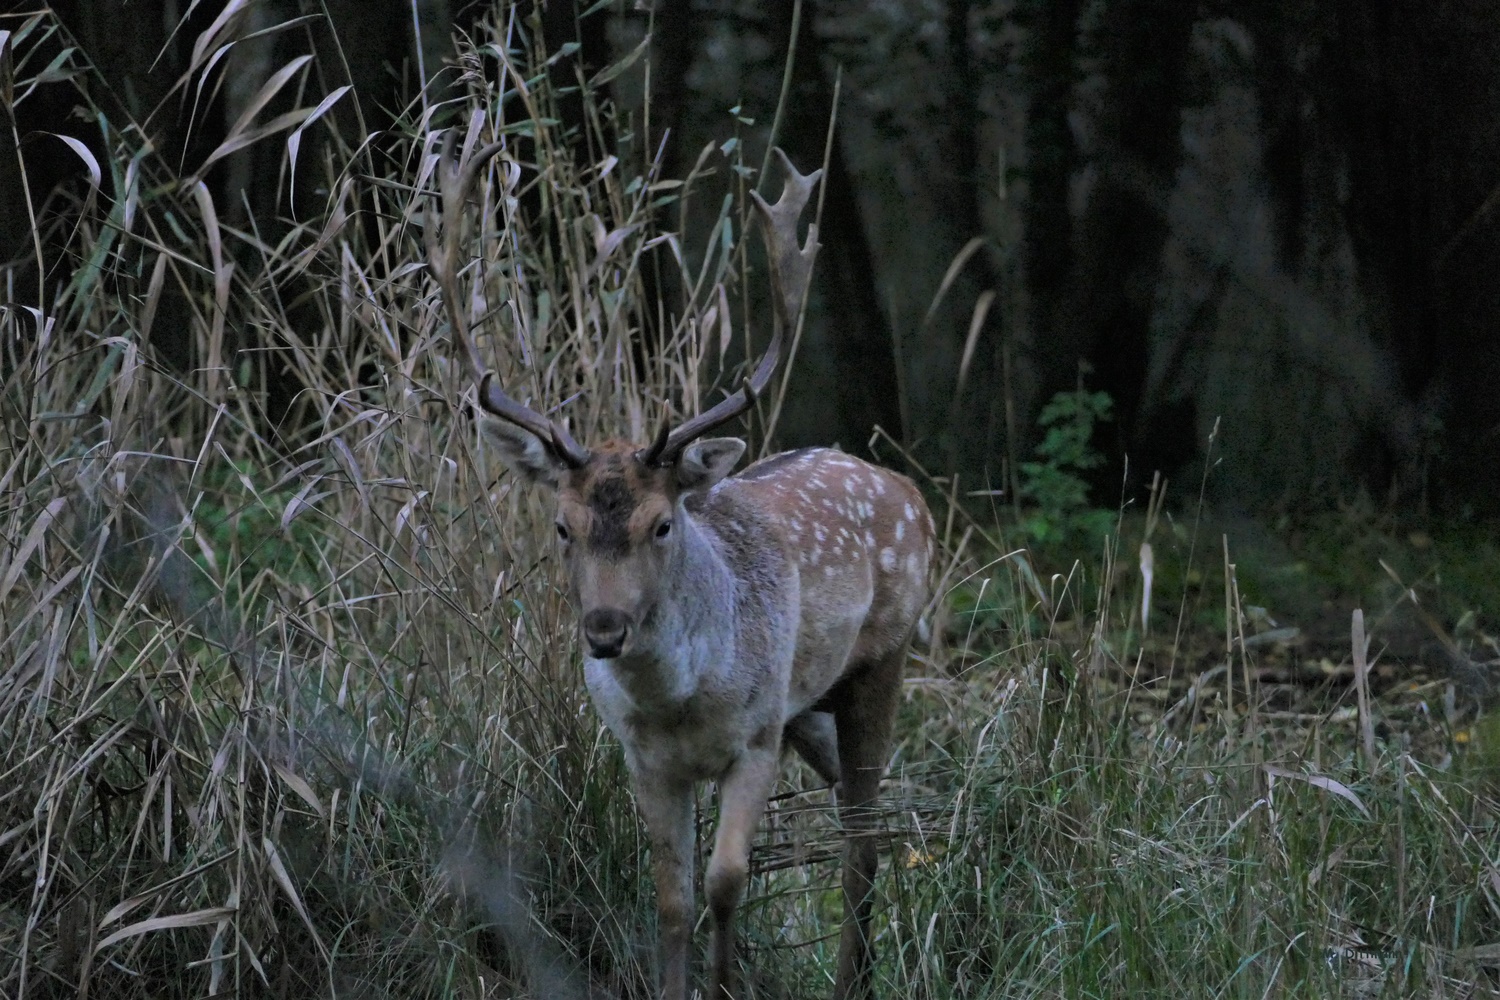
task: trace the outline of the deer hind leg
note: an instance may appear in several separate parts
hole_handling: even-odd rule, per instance
[[[835,1000],[864,1000],[872,995],[871,970],[873,955],[869,930],[873,901],[873,884],[878,864],[877,848],[873,835],[876,822],[879,785],[887,766],[896,709],[907,650],[905,643],[856,671],[842,683],[833,702],[841,778],[839,814],[847,838],[843,882],[845,910],[834,995]]]
[[[692,812],[694,797],[691,784],[674,785],[645,775],[634,775],[635,794],[638,808],[652,844],[652,865],[657,897],[661,997],[665,1000],[687,1000],[687,969],[694,914],[693,897],[694,828]]]
[[[723,1000],[737,996],[737,979],[734,955],[735,934],[734,917],[748,879],[750,846],[777,774],[779,759],[778,735],[769,726],[764,739],[752,743],[719,781],[720,813],[714,848],[706,874],[705,885],[712,923],[711,981],[708,996],[712,1000]]]

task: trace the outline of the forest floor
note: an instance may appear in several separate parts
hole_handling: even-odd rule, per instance
[[[434,435],[431,419],[412,409],[360,445],[308,460],[277,454],[249,435],[164,443],[158,465],[94,465],[50,425],[15,457],[17,489],[0,506],[9,553],[0,581],[6,671],[0,678],[4,787],[0,794],[0,992],[29,995],[166,996],[257,994],[561,998],[650,996],[654,965],[649,857],[617,746],[590,709],[577,667],[576,631],[550,551],[550,512],[507,495],[462,434]],[[913,650],[884,803],[877,976],[882,994],[928,999],[1019,997],[1500,996],[1500,734],[1486,713],[1496,660],[1492,534],[1393,532],[1346,513],[1258,546],[1246,526],[1193,517],[1125,518],[1097,543],[1091,562],[1058,548],[999,545],[1015,519],[1002,512],[968,533],[948,523],[930,639]],[[800,764],[790,764],[757,840],[742,926],[747,985],[754,998],[825,995],[839,916],[839,828],[824,790]],[[699,799],[700,848],[708,843],[716,803],[708,790]],[[1362,672],[1353,633],[1356,608],[1369,643]],[[1153,538],[1150,585],[1139,567],[1143,538]],[[109,481],[100,467],[159,470]]]

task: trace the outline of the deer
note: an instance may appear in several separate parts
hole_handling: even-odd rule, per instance
[[[815,221],[799,246],[798,224],[822,170],[800,175],[780,148],[773,151],[786,180],[776,204],[751,196],[768,251],[775,331],[749,377],[717,404],[674,427],[667,421],[649,444],[615,439],[584,448],[563,425],[512,399],[480,360],[459,291],[460,237],[466,201],[485,162],[501,149],[500,142],[455,159],[450,131],[436,169],[441,221],[428,216],[427,263],[472,376],[483,430],[514,475],[554,496],[556,540],[579,630],[585,682],[595,711],[622,746],[637,810],[648,834],[657,910],[659,996],[666,1000],[687,1000],[693,926],[696,787],[715,781],[720,811],[703,883],[710,923],[709,998],[737,996],[734,918],[748,882],[752,841],[780,769],[783,747],[794,749],[831,788],[846,840],[842,872],[843,915],[834,997],[843,1000],[873,996],[871,922],[877,858],[875,805],[889,757],[906,656],[928,596],[936,528],[921,494],[911,479],[832,448],[807,448],[775,454],[732,472],[747,447],[742,438],[706,436],[751,410],[776,371],[786,335],[799,320],[819,245]]]

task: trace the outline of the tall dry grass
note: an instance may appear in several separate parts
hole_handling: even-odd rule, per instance
[[[581,437],[638,435],[668,412],[692,411],[721,363],[740,272],[741,201],[726,199],[707,254],[691,261],[665,222],[692,187],[609,153],[630,122],[585,89],[588,135],[564,134],[536,51],[515,19],[464,48],[453,92],[414,106],[375,151],[332,140],[341,165],[327,178],[328,202],[272,245],[223,224],[224,208],[196,175],[177,177],[115,121],[106,162],[80,149],[83,167],[109,169],[111,183],[36,225],[48,276],[69,276],[32,307],[15,287],[4,315],[4,463],[0,507],[0,679],[2,895],[0,990],[154,996],[229,992],[441,994],[455,985],[596,983],[626,993],[646,976],[648,902],[640,877],[641,844],[618,755],[587,708],[548,540],[550,516],[491,461],[476,434],[437,293],[423,264],[422,234],[440,130],[455,129],[466,143],[507,140],[475,202],[463,283],[484,351],[512,393],[558,411]],[[44,70],[33,58],[61,28],[46,17],[12,29],[7,50],[24,84]],[[268,427],[265,390],[273,367],[285,366],[299,390],[282,427]],[[659,269],[669,315],[643,315],[645,268]],[[175,364],[152,347],[169,315],[189,353]],[[293,127],[329,127],[314,101]]]
[[[586,703],[543,504],[500,471],[474,430],[421,240],[439,131],[507,143],[475,198],[463,283],[485,353],[515,395],[566,418],[580,439],[645,434],[665,412],[692,412],[725,368],[726,332],[758,335],[742,197],[756,167],[709,149],[688,179],[653,177],[631,117],[585,86],[587,135],[564,135],[524,26],[512,20],[461,46],[454,90],[413,105],[379,142],[345,142],[315,99],[258,143],[283,143],[296,127],[329,130],[326,185],[329,196],[273,240],[227,225],[207,186],[139,145],[112,108],[92,106],[107,157],[80,152],[80,180],[32,222],[45,277],[36,289],[5,272],[0,349],[0,993],[9,996],[649,996],[654,956],[647,854],[617,749]],[[1395,734],[1370,748],[1338,709],[1301,727],[1268,725],[1253,684],[1245,636],[1177,702],[1138,716],[1168,695],[1104,683],[1139,650],[1110,551],[1100,571],[1048,577],[1006,551],[1003,518],[977,519],[948,504],[943,599],[934,610],[935,642],[913,661],[887,795],[889,848],[877,916],[880,993],[916,997],[1247,996],[1473,996],[1491,993],[1500,919],[1500,847],[1484,771],[1465,771],[1452,710],[1431,713],[1454,760],[1418,760]],[[747,981],[755,997],[824,995],[837,913],[836,832],[823,796],[791,775],[763,827],[745,919]],[[61,28],[45,15],[4,21],[1,47],[21,94],[44,74]],[[687,198],[723,198],[716,226],[689,241],[671,232]],[[278,365],[298,389],[279,424],[266,418]],[[1208,551],[1156,539],[1158,562]],[[665,292],[661,312],[647,308],[646,275]],[[1238,616],[1238,592],[1226,563],[1226,608]]]

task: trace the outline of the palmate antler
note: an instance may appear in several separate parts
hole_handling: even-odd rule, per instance
[[[782,195],[774,205],[767,204],[756,191],[750,194],[762,224],[768,253],[775,312],[775,327],[772,339],[751,375],[737,390],[705,412],[673,429],[666,423],[650,447],[641,452],[641,460],[648,465],[674,464],[687,444],[747,411],[768,385],[778,365],[786,331],[792,329],[799,318],[819,246],[817,223],[810,224],[805,245],[798,245],[797,224],[814,187],[823,174],[821,168],[806,175],[800,174],[779,147],[773,151],[786,177]]]
[[[819,246],[816,223],[810,224],[805,244],[798,243],[797,224],[823,171],[801,175],[779,148],[773,151],[786,176],[783,194],[773,206],[751,192],[767,246],[775,312],[775,327],[772,339],[750,376],[737,390],[705,412],[674,428],[665,423],[651,445],[639,453],[640,460],[649,466],[674,464],[689,443],[747,411],[766,389],[778,365],[787,329],[792,329],[801,312]],[[590,451],[577,443],[560,423],[549,419],[507,396],[480,360],[458,292],[456,274],[459,266],[462,219],[468,197],[481,169],[503,146],[498,142],[481,148],[461,162],[453,158],[454,134],[451,130],[445,137],[436,173],[441,204],[441,225],[430,213],[425,231],[429,268],[437,283],[455,335],[479,389],[478,402],[489,413],[524,428],[548,444],[568,464],[576,469],[589,462]]]
[[[461,162],[454,157],[455,133],[450,130],[444,138],[440,159],[435,171],[441,205],[441,224],[437,223],[436,213],[428,213],[425,231],[428,267],[436,281],[455,336],[459,341],[468,366],[478,385],[478,402],[491,414],[524,428],[545,442],[572,467],[580,467],[589,461],[590,451],[577,443],[562,425],[517,402],[501,390],[493,375],[481,362],[459,294],[456,276],[460,265],[462,222],[468,198],[483,167],[504,145],[498,142],[483,147]]]

